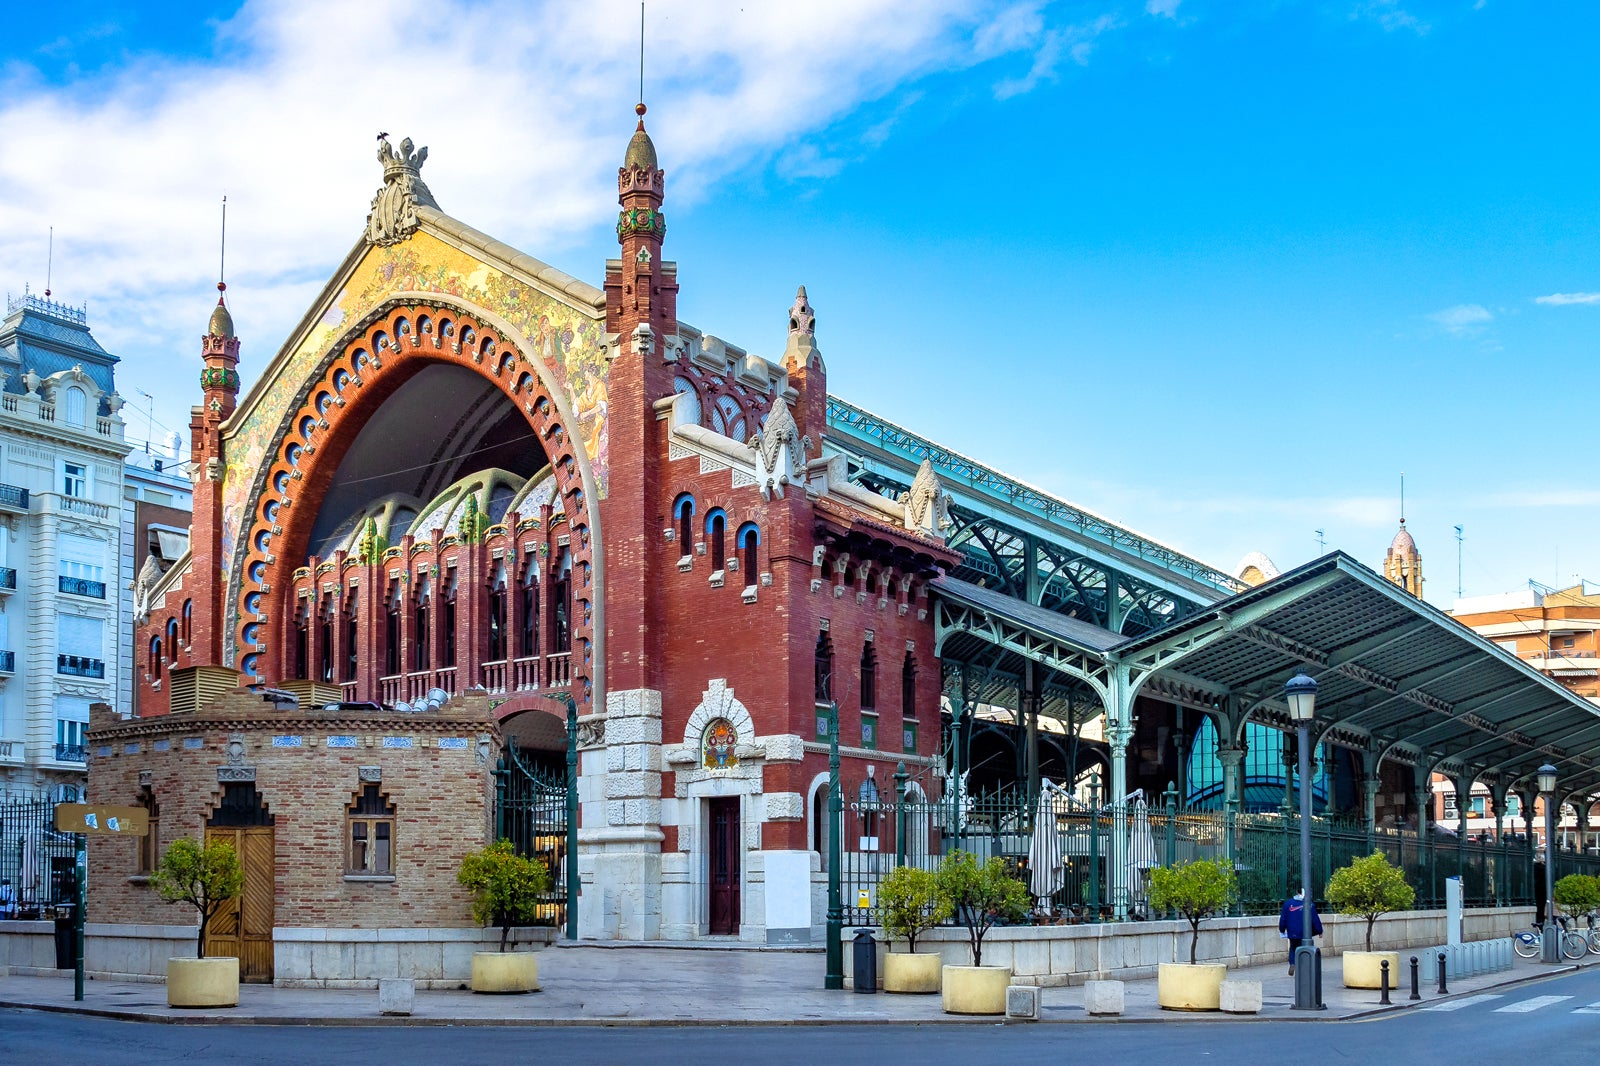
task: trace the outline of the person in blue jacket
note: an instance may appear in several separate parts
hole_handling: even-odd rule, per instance
[[[1293,976],[1295,972],[1295,952],[1307,938],[1304,924],[1305,912],[1304,896],[1302,891],[1285,901],[1281,910],[1278,926],[1281,935],[1287,938],[1289,947],[1288,952],[1289,975]],[[1320,914],[1313,909],[1311,936],[1320,936],[1323,932]]]

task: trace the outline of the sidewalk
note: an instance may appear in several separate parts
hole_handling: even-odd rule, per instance
[[[328,990],[242,985],[239,1007],[219,1010],[173,1010],[166,1006],[164,984],[87,981],[83,1003],[74,1003],[71,977],[0,977],[0,1006],[74,1012],[124,1019],[185,1024],[368,1025],[778,1025],[995,1023],[998,1018],[945,1015],[936,996],[899,996],[822,990],[825,961],[821,953],[581,946],[540,951],[541,993],[523,996],[478,996],[466,991],[418,991],[411,1017],[380,1016],[376,990]],[[1231,970],[1229,976],[1263,981],[1263,1012],[1257,1016],[1162,1012],[1156,1005],[1156,980],[1128,981],[1125,986],[1126,1012],[1120,1019],[1091,1019],[1084,1011],[1082,986],[1041,989],[1043,1022],[1159,1021],[1344,1020],[1408,1009],[1409,984],[1391,995],[1394,1007],[1381,1007],[1378,993],[1340,988],[1338,959],[1325,965],[1324,996],[1329,1010],[1315,1014],[1291,1011],[1294,989],[1283,965]],[[1450,995],[1464,995],[1600,963],[1600,957],[1586,955],[1585,962],[1550,966],[1518,959],[1510,971],[1450,982]],[[1436,982],[1423,979],[1421,1007],[1437,1003]]]

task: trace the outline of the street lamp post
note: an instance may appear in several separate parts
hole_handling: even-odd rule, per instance
[[[829,765],[828,832],[828,905],[826,923],[826,959],[825,990],[843,990],[842,913],[841,859],[841,835],[843,806],[841,792],[839,743],[838,739],[839,721],[837,702],[830,702],[828,706]]]
[[[1315,910],[1311,857],[1310,724],[1314,715],[1315,699],[1318,686],[1314,679],[1302,673],[1296,675],[1286,683],[1285,693],[1290,715],[1298,730],[1298,783],[1300,798],[1301,878],[1303,899],[1302,928],[1304,939],[1296,953],[1295,966],[1296,979],[1294,1010],[1325,1010],[1321,995],[1321,952],[1314,946]]]
[[[1545,836],[1546,870],[1544,891],[1546,914],[1546,923],[1542,932],[1542,961],[1549,963],[1560,962],[1560,933],[1556,922],[1553,896],[1555,879],[1554,860],[1554,843],[1557,805],[1555,793],[1558,772],[1555,766],[1547,763],[1541,766],[1537,772],[1538,787],[1544,799],[1546,829]]]

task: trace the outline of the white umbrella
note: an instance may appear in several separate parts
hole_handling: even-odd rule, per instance
[[[1037,899],[1048,901],[1061,887],[1063,871],[1063,853],[1054,804],[1057,793],[1054,785],[1046,780],[1040,792],[1029,853],[1029,861],[1031,880],[1031,894]]]
[[[31,833],[23,838],[17,889],[18,901],[36,902],[39,877],[38,844],[38,833]]]

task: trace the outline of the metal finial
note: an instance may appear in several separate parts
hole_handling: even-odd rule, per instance
[[[639,102],[636,111],[642,117],[645,112],[644,95],[644,64],[645,42],[645,0],[641,0],[640,7],[640,62],[639,85]]]
[[[44,294],[47,299],[51,296],[51,286],[53,267],[53,225],[49,229],[47,252],[47,282]]]
[[[219,246],[219,279],[217,286],[219,293],[225,291],[226,287],[225,280],[226,215],[226,194],[222,196],[221,213],[221,232]]]

